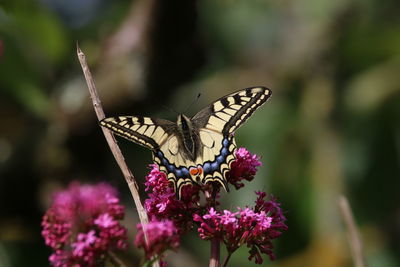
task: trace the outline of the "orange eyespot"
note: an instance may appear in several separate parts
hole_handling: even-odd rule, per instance
[[[189,171],[192,176],[201,175],[203,174],[203,170],[201,166],[196,167],[198,168],[194,167],[191,167],[189,170]]]
[[[193,176],[198,174],[199,170],[197,168],[193,168],[193,167],[189,169],[190,174]]]

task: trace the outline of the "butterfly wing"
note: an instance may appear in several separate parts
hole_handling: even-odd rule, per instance
[[[259,107],[270,97],[272,91],[267,88],[263,87],[252,87],[235,92],[219,99],[200,111],[192,118],[192,122],[198,130],[200,139],[203,145],[201,157],[196,161],[202,162],[205,178],[205,182],[212,181],[216,181],[220,183],[227,189],[227,183],[225,177],[226,172],[230,169],[231,164],[235,159],[235,154],[236,146],[233,134],[253,113]]]
[[[253,87],[234,92],[219,99],[196,114],[192,119],[197,124],[199,128],[206,128],[220,133],[225,136],[226,135],[231,134],[241,126],[253,113],[259,107],[271,96],[271,90],[265,87]]]
[[[104,126],[112,131],[116,134],[121,136],[133,142],[148,148],[154,151],[159,150],[161,146],[167,142],[174,134],[177,130],[176,124],[172,122],[167,120],[157,119],[147,117],[135,116],[120,116],[118,117],[114,117],[106,118],[100,121],[100,125]]]
[[[182,150],[182,142],[179,135],[176,124],[167,120],[157,119],[147,117],[133,116],[120,116],[107,118],[101,121],[100,124],[114,132],[114,133],[138,144],[146,147],[152,150],[153,154],[153,161],[158,165],[159,169],[167,174],[168,180],[172,181],[175,187],[175,191],[180,193],[181,186],[192,182],[187,167],[193,165],[194,163],[187,159]]]

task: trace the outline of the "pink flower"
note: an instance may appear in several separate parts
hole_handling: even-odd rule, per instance
[[[94,224],[98,225],[100,227],[105,228],[109,228],[114,226],[119,223],[111,216],[107,213],[103,213],[105,214],[101,214],[94,222]]]
[[[253,209],[248,208],[242,209],[238,208],[238,212],[233,213],[225,209],[221,215],[212,208],[204,216],[194,215],[194,220],[200,223],[198,230],[200,238],[206,240],[210,240],[217,238],[223,241],[228,249],[228,253],[232,253],[243,244],[250,248],[250,260],[254,258],[256,263],[261,264],[263,261],[261,254],[267,254],[272,259],[274,258],[272,240],[280,236],[281,232],[288,229],[284,222],[286,220],[282,213],[278,203],[274,199],[264,200],[266,194],[262,192],[256,192],[257,196],[256,205]]]
[[[232,224],[237,222],[236,214],[231,212],[227,210],[224,210],[224,215],[222,215],[220,216],[221,224],[226,225]]]
[[[158,169],[156,165],[150,165],[151,169],[150,173],[147,175],[145,183],[149,198],[145,200],[144,205],[150,221],[156,221],[171,220],[179,232],[185,232],[191,229],[193,225],[192,214],[197,212],[200,208],[198,204],[200,197],[200,188],[197,186],[184,186],[182,189],[182,199],[178,200],[174,191],[174,189],[167,179],[165,174]]]
[[[208,214],[204,215],[203,218],[206,219],[215,219],[219,217],[218,211],[217,213],[214,208],[215,207],[211,207]]]
[[[81,257],[85,254],[86,250],[90,250],[91,246],[96,242],[97,238],[95,235],[95,231],[93,230],[92,230],[87,233],[88,234],[83,233],[79,233],[77,236],[77,242],[72,243],[71,246],[73,249],[72,253],[74,256]]]
[[[241,181],[245,180],[249,181],[253,180],[255,175],[257,171],[257,167],[262,165],[260,161],[258,156],[250,153],[247,149],[243,148],[239,148],[236,152],[236,160],[232,164],[230,169],[226,176],[228,182],[234,185],[237,190],[245,185]]]
[[[138,231],[135,241],[135,245],[140,248],[144,248],[147,259],[151,259],[154,256],[160,256],[168,249],[176,250],[179,246],[179,237],[178,232],[172,221],[167,220],[165,221],[153,221],[146,225],[147,243],[146,243],[145,239],[142,225],[140,224],[137,225]]]
[[[126,230],[119,222],[124,216],[124,207],[119,204],[119,200],[115,189],[108,184],[102,183],[95,185],[81,185],[78,183],[71,183],[67,190],[55,193],[52,205],[45,214],[42,221],[42,236],[44,237],[46,245],[52,248],[54,252],[49,258],[50,263],[54,266],[69,266],[76,265],[93,266],[102,262],[107,258],[108,251],[124,250],[127,246],[126,237]]]

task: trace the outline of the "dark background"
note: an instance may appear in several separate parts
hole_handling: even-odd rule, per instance
[[[267,266],[352,266],[351,255],[337,201],[339,194],[348,197],[362,238],[366,260],[372,266],[399,266],[400,259],[400,107],[400,3],[394,0],[290,1],[206,0],[202,1],[172,0],[167,1],[43,0],[31,1],[0,1],[0,266],[46,266],[49,253],[40,234],[41,217],[49,205],[52,192],[63,188],[72,180],[87,182],[107,181],[118,188],[127,209],[126,227],[134,234],[137,216],[129,191],[103,137],[92,108],[75,49],[77,40],[88,59],[107,115],[146,115],[176,120],[174,110],[192,115],[202,107],[219,97],[242,88],[259,85],[273,89],[273,97],[236,134],[238,144],[261,156],[263,164],[255,180],[242,189],[223,196],[222,201],[227,208],[254,204],[254,190],[261,189],[278,197],[288,219],[289,230],[276,242],[277,261],[265,261]],[[170,266],[205,266],[209,255],[209,244],[198,239],[194,230],[192,235],[186,236],[178,254],[169,253]],[[141,187],[151,159],[150,151],[120,139],[120,146]],[[246,247],[234,254],[230,266],[250,266]],[[129,266],[138,266],[141,253],[131,246],[130,251],[122,256]],[[198,93],[202,93],[201,99],[191,106]]]

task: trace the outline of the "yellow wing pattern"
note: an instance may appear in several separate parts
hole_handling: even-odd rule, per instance
[[[127,139],[152,150],[157,150],[171,138],[171,134],[176,131],[176,125],[172,122],[167,120],[148,118],[150,117],[132,116],[121,116],[117,117],[112,117],[104,119],[100,121],[100,125],[110,129],[116,134],[121,136]]]

